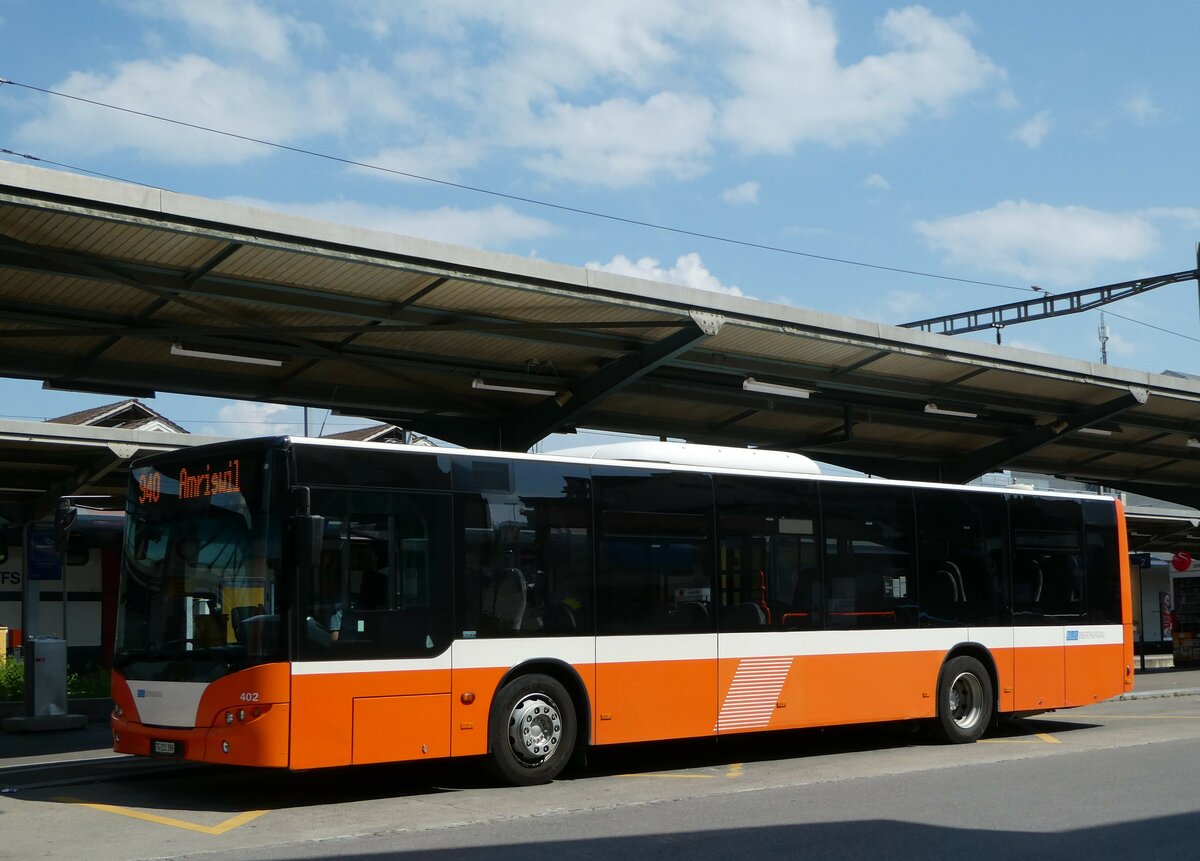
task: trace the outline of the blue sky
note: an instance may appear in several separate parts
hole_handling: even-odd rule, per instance
[[[796,252],[788,254],[594,218],[275,149],[98,108],[13,85],[0,86],[0,148],[177,191],[576,265],[587,265],[890,323],[1032,298],[1031,285],[1058,292],[1194,268],[1200,228],[1195,149],[1200,134],[1194,52],[1200,7],[1188,2],[1124,3],[942,2],[917,5],[756,0],[729,5],[678,0],[385,2],[366,0],[319,3],[0,0],[0,78],[433,179]],[[1200,310],[1195,282],[1184,282],[1110,307],[1109,362],[1143,370],[1200,373]],[[234,435],[299,430],[300,410],[161,395],[151,405],[195,431]],[[1098,312],[1006,329],[1004,343],[1098,362]],[[47,418],[112,399],[42,392],[38,384],[0,381],[6,417]],[[805,253],[1002,285],[984,286],[817,260]],[[325,431],[344,428],[348,420],[332,416]]]

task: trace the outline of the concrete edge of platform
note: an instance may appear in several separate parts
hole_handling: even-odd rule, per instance
[[[1115,699],[1123,701],[1128,700],[1163,698],[1200,695],[1200,688],[1184,688],[1182,689],[1169,689],[1157,691],[1146,691],[1140,692],[1136,691],[1121,695]]]

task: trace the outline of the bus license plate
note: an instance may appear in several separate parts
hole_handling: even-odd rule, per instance
[[[182,754],[182,744],[175,741],[161,740],[154,740],[152,743],[152,754],[156,756],[174,757]]]

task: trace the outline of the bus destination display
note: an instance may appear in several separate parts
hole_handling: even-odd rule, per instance
[[[179,500],[194,499],[241,493],[241,462],[239,458],[233,458],[215,468],[207,463],[202,468],[192,467],[180,467],[177,476],[167,475],[168,481],[177,481]],[[139,472],[137,478],[139,490],[138,503],[142,505],[159,503],[162,497],[164,473],[151,468]]]

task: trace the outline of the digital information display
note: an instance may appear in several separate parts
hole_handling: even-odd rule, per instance
[[[161,501],[163,493],[164,474],[170,487],[177,487],[178,499],[182,500],[221,496],[225,494],[241,494],[241,458],[233,458],[215,467],[209,464],[179,467],[177,474],[165,473],[153,468],[140,471],[137,477],[138,487],[138,505],[152,505]]]

